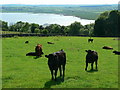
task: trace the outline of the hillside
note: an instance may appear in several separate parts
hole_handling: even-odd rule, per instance
[[[3,12],[25,12],[40,13],[51,13],[60,14],[74,16],[79,17],[83,19],[93,19],[95,20],[100,14],[101,13],[105,11],[113,10],[117,10],[118,6],[116,5],[32,5],[16,4],[10,4],[6,5],[2,5],[2,8],[0,8],[2,11]]]

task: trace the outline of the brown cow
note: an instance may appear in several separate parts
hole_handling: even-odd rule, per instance
[[[37,46],[35,48],[35,52],[37,57],[39,57],[43,54],[42,49],[42,45],[41,44],[37,44]]]

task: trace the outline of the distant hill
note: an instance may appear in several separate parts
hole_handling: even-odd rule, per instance
[[[85,19],[96,19],[102,12],[112,10],[116,10],[118,9],[118,5],[117,4],[107,5],[34,5],[18,4],[6,4],[2,5],[2,9],[1,7],[0,10],[2,10],[2,12],[24,12],[28,13],[26,12],[39,13],[48,13],[61,14],[66,15],[79,17]]]

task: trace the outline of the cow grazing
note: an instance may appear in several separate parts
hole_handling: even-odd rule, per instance
[[[29,41],[25,41],[26,44],[30,42]]]
[[[60,74],[61,78],[62,76],[64,81],[65,72],[66,58],[66,53],[62,50],[59,51],[48,55],[45,55],[46,58],[48,58],[48,65],[51,72],[52,78],[53,81],[55,79],[56,81],[57,72],[59,67]],[[62,73],[63,71],[63,75]],[[55,73],[54,74],[54,72],[55,72]]]
[[[112,50],[114,48],[107,46],[102,47],[103,49]]]
[[[35,48],[35,52],[37,57],[39,57],[43,54],[42,49],[42,45],[41,44],[37,44],[37,46]]]
[[[91,70],[93,70],[93,67],[94,61],[96,65],[96,69],[97,71],[97,67],[98,55],[96,51],[88,50],[84,50],[87,52],[86,59],[86,66],[85,70],[87,70],[88,64],[89,63],[91,63]]]
[[[88,39],[88,42],[93,42],[93,39]]]
[[[113,51],[113,53],[117,54],[115,55],[120,55],[120,52],[118,51]]]
[[[49,44],[55,44],[52,42],[46,42]]]

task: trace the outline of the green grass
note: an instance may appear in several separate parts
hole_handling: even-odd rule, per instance
[[[113,40],[113,38],[102,38],[94,37],[94,43],[88,43],[87,40],[90,37],[17,37],[15,38],[3,38],[2,41],[2,84],[3,88],[118,88],[118,56],[113,54],[112,52],[113,50],[103,50],[102,47],[104,45],[113,47],[115,49],[114,50],[118,50],[118,42],[117,40]],[[47,63],[47,58],[44,57],[44,55],[49,54],[57,51],[61,49],[64,49],[67,55],[67,60],[65,78],[64,82],[63,82],[58,78],[58,82],[52,81],[51,80],[51,76]],[[89,65],[88,70],[88,72],[85,71],[85,58],[86,54],[85,50],[87,50],[88,49],[95,50],[98,52],[99,56],[98,67],[98,71],[90,72],[89,71],[91,67],[91,65]],[[29,52],[34,52],[35,45],[39,43],[43,45],[43,50],[44,54],[41,58],[35,59],[35,57],[31,56],[24,56]],[[50,41],[56,43],[52,45],[47,44],[47,41]],[[29,43],[30,44],[27,44],[23,43],[28,39]],[[59,77],[59,72],[58,71],[58,75]]]
[[[24,34],[24,32],[20,32],[8,31],[0,31],[0,34]]]

